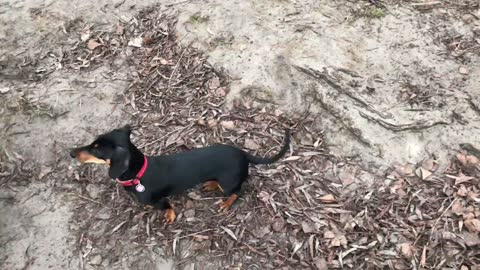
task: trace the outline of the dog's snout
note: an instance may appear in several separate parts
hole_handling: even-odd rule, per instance
[[[77,149],[73,149],[70,151],[70,155],[72,158],[76,158],[77,154]]]

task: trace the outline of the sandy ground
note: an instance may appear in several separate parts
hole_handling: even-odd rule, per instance
[[[179,15],[178,34],[184,44],[191,44],[205,52],[214,68],[231,76],[231,90],[226,100],[230,102],[240,95],[255,97],[256,104],[273,103],[286,111],[310,112],[320,116],[317,126],[322,127],[331,152],[338,156],[354,157],[357,162],[376,171],[393,163],[417,162],[427,157],[444,158],[462,142],[480,146],[480,137],[476,135],[480,126],[480,9],[476,4],[430,6],[388,3],[387,9],[379,13],[367,3],[339,1],[174,1],[163,1],[159,9]],[[120,20],[129,21],[138,10],[156,1],[116,1],[0,1],[0,120],[1,177],[10,176],[11,183],[1,181],[0,202],[0,264],[3,269],[111,269],[112,265],[101,257],[87,263],[78,255],[78,239],[72,232],[76,230],[73,214],[78,197],[62,192],[64,187],[75,188],[76,184],[72,179],[78,166],[67,155],[69,147],[89,141],[94,135],[128,122],[130,117],[122,109],[123,100],[117,97],[128,87],[127,75],[130,67],[121,58],[89,71],[76,71],[63,67],[59,58],[63,50],[69,50],[81,37],[68,35],[69,28],[76,19],[97,26],[108,25]],[[174,263],[154,252],[147,254],[151,269],[171,269]],[[128,269],[136,258],[131,257],[114,267]],[[28,172],[28,176],[20,174],[18,168]]]

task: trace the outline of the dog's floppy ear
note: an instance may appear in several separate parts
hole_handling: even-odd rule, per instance
[[[127,148],[121,147],[116,147],[110,160],[109,176],[113,179],[117,179],[119,177],[128,169],[130,161],[130,153]]]
[[[132,128],[130,124],[128,124],[124,126],[125,127],[120,128],[128,133],[129,136],[132,130]]]

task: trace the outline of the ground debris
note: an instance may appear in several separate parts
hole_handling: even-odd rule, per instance
[[[115,242],[135,242],[135,253],[155,247],[164,255],[173,257],[182,264],[202,257],[234,265],[268,265],[275,269],[287,268],[348,269],[395,269],[448,267],[456,269],[480,264],[476,251],[478,246],[479,210],[474,198],[478,198],[478,171],[466,170],[467,158],[455,158],[445,171],[440,170],[436,160],[426,160],[418,165],[409,164],[394,167],[376,181],[360,181],[363,169],[358,166],[340,174],[347,161],[330,155],[323,142],[322,131],[311,127],[315,119],[308,115],[289,115],[277,112],[276,105],[252,106],[252,100],[247,97],[237,100],[233,109],[228,111],[222,106],[229,87],[229,77],[211,68],[201,52],[189,46],[180,45],[174,33],[176,17],[158,15],[154,8],[142,11],[132,23],[121,23],[121,31],[103,32],[92,29],[89,38],[103,42],[92,51],[84,50],[74,51],[75,57],[65,62],[75,68],[85,68],[86,64],[127,52],[127,58],[133,70],[132,82],[124,94],[126,110],[135,119],[133,141],[148,155],[173,153],[217,143],[236,145],[256,155],[267,156],[277,151],[283,139],[283,130],[289,126],[293,131],[292,148],[289,156],[280,162],[269,166],[252,168],[250,180],[241,198],[228,213],[217,213],[221,195],[193,190],[172,199],[179,217],[175,223],[167,225],[161,221],[162,213],[139,205],[113,183],[93,195],[90,186],[102,172],[82,171],[78,180],[85,187],[84,198],[95,197],[95,202],[85,199],[79,207],[76,220],[80,220],[79,246],[86,258],[95,247],[102,252],[89,260],[98,263],[102,260],[119,261],[126,253],[133,252]],[[444,122],[428,122],[390,128],[399,130],[427,128]],[[372,107],[356,99],[372,112]]]

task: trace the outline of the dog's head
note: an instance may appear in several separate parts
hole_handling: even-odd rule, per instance
[[[70,151],[70,157],[75,158],[82,163],[88,163],[107,164],[109,167],[109,176],[114,179],[119,177],[121,175],[128,169],[131,157],[129,147],[131,143],[130,138],[131,128],[128,124],[127,126],[108,132],[97,137],[91,144],[79,147]]]

